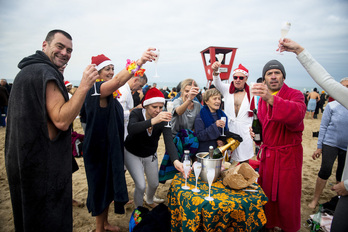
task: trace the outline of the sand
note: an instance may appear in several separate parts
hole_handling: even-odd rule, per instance
[[[313,161],[311,157],[316,148],[317,138],[312,138],[312,132],[319,130],[320,124],[321,114],[319,114],[317,119],[305,119],[305,129],[303,133],[303,143],[304,152],[302,192],[301,209],[302,227],[300,231],[309,231],[304,225],[310,214],[316,212],[306,206],[311,201],[317,175],[321,163],[321,159]],[[5,128],[0,128],[0,231],[9,232],[14,230],[12,211],[8,184],[4,161],[4,152]],[[85,174],[83,158],[76,158],[77,162],[79,166],[79,170],[73,174],[73,198],[79,201],[86,202],[88,188]],[[77,232],[84,232],[89,231],[95,228],[95,220],[88,211],[85,205],[83,208],[73,207],[73,230]],[[109,222],[120,227],[123,232],[129,231],[128,226],[131,213],[134,209],[134,205],[126,205],[126,214],[118,215],[113,213],[113,206],[110,207],[109,214]],[[336,194],[330,190],[331,185],[335,183],[335,175],[331,175],[328,181],[328,184],[321,196],[319,203],[324,203],[331,199]],[[160,184],[158,189],[156,195],[166,200],[167,205],[167,195],[171,181],[167,181],[166,185]],[[129,196],[133,199],[134,186],[134,182],[127,171],[126,178]],[[162,159],[164,152],[164,144],[162,138],[159,143],[159,147],[157,152],[160,160]],[[79,119],[76,119],[74,125],[75,130],[79,133],[83,133],[82,129],[80,125]],[[335,162],[333,173],[336,171],[337,162]]]

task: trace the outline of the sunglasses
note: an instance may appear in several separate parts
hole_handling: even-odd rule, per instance
[[[233,76],[233,79],[236,80],[239,78],[241,80],[242,80],[246,77],[242,76]]]

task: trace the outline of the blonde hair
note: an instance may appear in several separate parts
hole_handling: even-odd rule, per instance
[[[208,89],[208,90],[204,92],[203,97],[203,101],[204,103],[209,100],[209,98],[213,96],[220,95],[221,98],[222,94],[215,88],[212,89]]]
[[[187,85],[188,86],[192,86],[192,82],[194,82],[194,86],[197,87],[198,87],[197,82],[192,79],[186,79],[182,81],[181,84],[181,92],[183,92]]]

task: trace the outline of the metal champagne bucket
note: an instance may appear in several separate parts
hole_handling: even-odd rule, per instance
[[[204,159],[203,157],[209,152],[200,152],[196,154],[197,160],[199,162],[202,164],[202,168],[201,171],[200,176],[203,181],[208,182],[207,179],[207,169],[209,168],[213,168],[215,169],[215,173],[214,182],[220,177],[221,173],[221,169],[223,157],[216,159],[210,159],[207,155]]]

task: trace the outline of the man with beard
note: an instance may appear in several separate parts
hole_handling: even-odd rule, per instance
[[[58,70],[69,61],[72,51],[72,38],[67,32],[60,30],[53,30],[48,33],[46,38],[42,45],[42,51],[38,51],[32,55],[23,59],[18,66],[21,70],[17,75],[13,84],[9,101],[8,115],[5,146],[5,162],[11,196],[15,229],[17,231],[72,231],[72,172],[71,125],[78,114],[88,91],[93,85],[98,76],[98,72],[93,65],[89,65],[84,71],[80,84],[73,97],[69,100],[62,73]]]
[[[258,107],[258,117],[262,126],[262,135],[263,141],[258,155],[261,161],[259,172],[260,176],[259,183],[269,199],[268,203],[264,206],[267,219],[266,229],[270,231],[279,226],[283,231],[298,231],[301,226],[301,186],[303,157],[302,138],[302,134],[304,127],[303,121],[306,111],[306,107],[303,94],[299,91],[288,87],[284,82],[286,75],[283,65],[278,60],[271,60],[263,67],[263,75],[264,83],[257,83],[253,85],[252,92],[255,95],[261,97]]]

